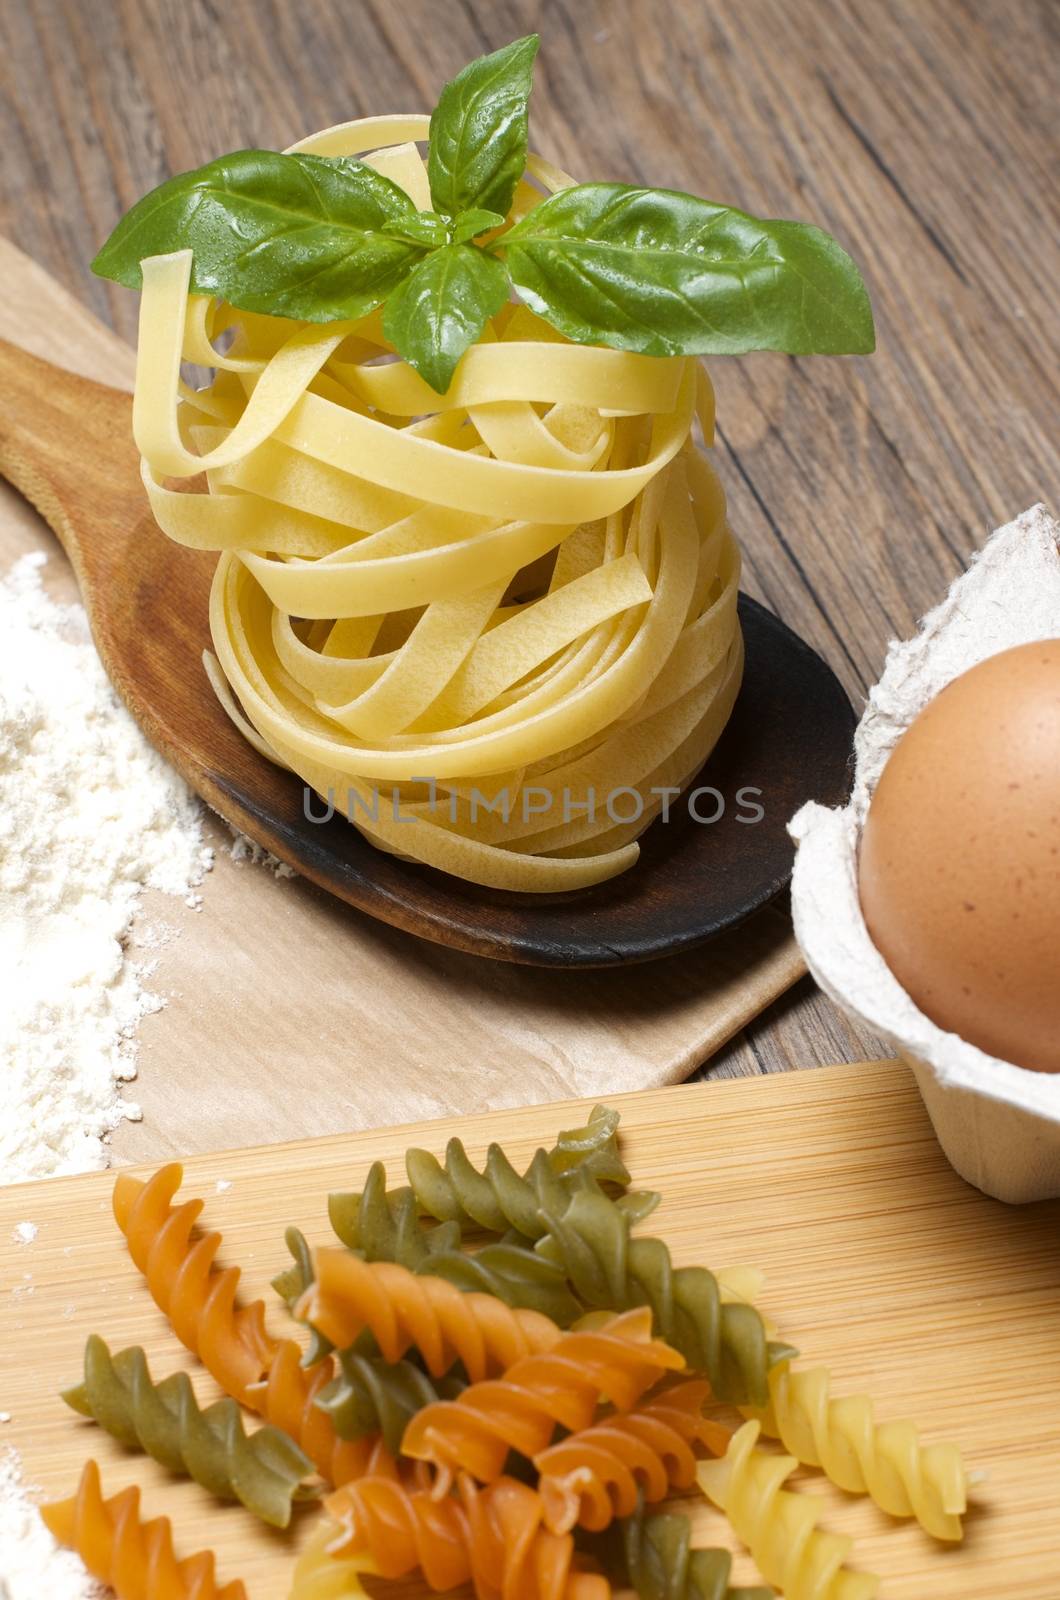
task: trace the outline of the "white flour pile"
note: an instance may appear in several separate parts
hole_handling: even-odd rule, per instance
[[[95,1600],[106,1592],[90,1578],[79,1558],[71,1552],[60,1549],[41,1520],[23,1485],[16,1452],[0,1453],[0,1600]]]
[[[105,1166],[104,1136],[137,1108],[121,1098],[121,1084],[135,1076],[135,1028],[142,1017],[162,1004],[142,987],[146,974],[126,952],[125,943],[143,891],[148,886],[188,900],[211,863],[211,852],[203,846],[198,802],[145,739],[117,698],[91,642],[82,608],[56,606],[42,590],[40,573],[45,557],[33,554],[20,560],[0,585],[0,961],[5,997],[0,1012],[0,1184]]]

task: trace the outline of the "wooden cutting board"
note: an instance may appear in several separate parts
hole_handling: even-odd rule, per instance
[[[914,1525],[893,1523],[866,1501],[848,1499],[809,1473],[804,1486],[824,1501],[828,1526],[855,1535],[857,1564],[885,1575],[881,1600],[1056,1600],[1060,1593],[1060,1460],[1060,1202],[1009,1209],[964,1185],[941,1156],[908,1069],[883,1062],[618,1097],[624,1150],[636,1184],[661,1188],[665,1200],[651,1226],[668,1238],[677,1262],[750,1263],[766,1272],[763,1305],[811,1364],[830,1364],[838,1393],[871,1390],[882,1418],[915,1417],[928,1440],[952,1438],[962,1446],[969,1469],[990,1475],[976,1491],[963,1547],[940,1548]],[[22,1452],[27,1478],[52,1497],[69,1491],[90,1451],[101,1461],[108,1489],[142,1482],[148,1514],[170,1513],[182,1549],[214,1544],[225,1577],[243,1576],[251,1600],[283,1600],[293,1541],[263,1532],[242,1509],[216,1509],[197,1487],[171,1480],[151,1462],[121,1453],[99,1430],[74,1418],[56,1397],[60,1387],[78,1378],[84,1336],[97,1330],[116,1347],[142,1341],[157,1376],[188,1363],[132,1265],[110,1215],[111,1176],[101,1174],[0,1191],[0,1408],[13,1413],[0,1438]],[[197,1158],[188,1163],[183,1194],[206,1197],[205,1223],[223,1230],[223,1262],[243,1265],[246,1291],[276,1304],[267,1279],[284,1264],[283,1228],[297,1222],[316,1243],[328,1240],[325,1192],[360,1185],[370,1160],[383,1157],[397,1180],[404,1148],[414,1142],[439,1152],[456,1129],[476,1155],[497,1137],[519,1158],[579,1119],[575,1106],[562,1105]],[[727,1542],[724,1521],[702,1503],[694,1511],[701,1541]],[[40,1229],[34,1243],[14,1244],[13,1229],[24,1220]],[[213,1397],[201,1371],[195,1381],[201,1398]]]
[[[140,1079],[133,1093],[145,1112],[143,1124],[124,1124],[113,1140],[117,1155],[133,1160],[434,1116],[664,1084],[684,1078],[805,971],[786,916],[773,907],[698,951],[635,971],[561,973],[504,967],[428,945],[360,915],[300,880],[276,880],[268,870],[231,860],[231,832],[211,816],[207,829],[218,856],[197,911],[165,896],[150,896],[140,928],[162,927],[178,934],[145,954],[155,967],[149,986],[169,1002],[141,1025]],[[0,238],[0,335],[87,376],[131,388],[133,356],[129,348],[38,267]],[[47,551],[46,586],[61,601],[77,598],[72,573],[50,532],[26,503],[0,481],[0,575],[27,550]],[[439,1041],[444,1041],[446,1071],[437,1071]]]

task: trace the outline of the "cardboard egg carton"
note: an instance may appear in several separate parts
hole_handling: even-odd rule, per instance
[[[895,978],[869,937],[858,898],[857,855],[861,830],[876,783],[893,748],[919,712],[953,678],[1001,650],[1060,635],[1060,524],[1039,504],[996,532],[939,606],[925,617],[913,640],[891,644],[881,680],[872,691],[855,739],[856,770],[851,799],[845,808],[833,811],[812,803],[802,807],[789,826],[798,847],[792,889],[795,932],[813,976],[834,1001],[885,1039],[912,1067],[942,1149],[961,1176],[990,1195],[1013,1204],[1060,1196],[1060,1075],[1030,1071],[993,1057],[926,1018]],[[1060,1024],[1060,937],[1057,946],[1057,1028]]]

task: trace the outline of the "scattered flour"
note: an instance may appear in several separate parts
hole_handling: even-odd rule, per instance
[[[42,1521],[23,1484],[17,1452],[9,1451],[0,1456],[0,1600],[102,1600],[105,1590],[88,1575],[78,1556],[60,1548]]]
[[[293,878],[297,876],[295,869],[240,832],[232,829],[234,836],[229,853],[232,860],[238,864],[249,862],[266,867],[278,879]]]
[[[135,1077],[135,1030],[140,1019],[163,1003],[143,989],[144,972],[127,953],[126,942],[144,888],[151,887],[196,903],[195,890],[212,860],[202,841],[199,803],[145,739],[109,684],[90,638],[83,608],[56,606],[41,586],[42,554],[22,558],[0,584],[0,970],[5,973],[7,998],[0,1014],[0,1183],[103,1167],[106,1136],[124,1117],[137,1117],[137,1107],[121,1098],[121,1084]]]
[[[98,1168],[106,1164],[105,1138],[122,1119],[138,1117],[136,1105],[122,1098],[122,1085],[135,1077],[135,1033],[140,1019],[164,1003],[144,988],[153,966],[132,953],[161,948],[176,931],[157,921],[133,936],[132,925],[145,888],[161,890],[197,906],[197,889],[213,857],[203,842],[200,804],[144,738],[109,684],[90,638],[82,607],[57,607],[41,588],[42,555],[21,559],[0,584],[0,969],[5,981],[0,1015],[0,1184]],[[56,1545],[23,1484],[19,1456],[11,1450],[0,1457],[0,1600],[100,1600],[105,1591],[89,1577],[79,1559]],[[265,865],[278,877],[295,876],[290,869],[240,835],[232,844],[232,859]],[[12,1230],[15,1243],[30,1245],[38,1227],[26,1220]],[[31,1273],[9,1290],[15,1301],[35,1292]]]

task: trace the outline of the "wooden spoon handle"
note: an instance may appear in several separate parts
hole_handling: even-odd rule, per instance
[[[57,367],[0,339],[0,472],[33,504],[56,533],[75,566],[87,552],[83,548],[85,534],[99,528],[104,539],[107,527],[141,514],[144,501],[137,468],[137,454],[131,435],[131,396]]]

